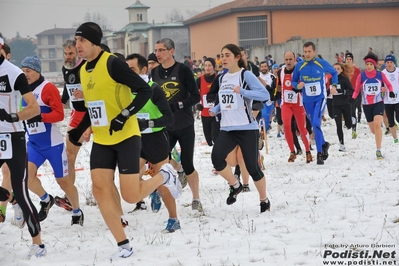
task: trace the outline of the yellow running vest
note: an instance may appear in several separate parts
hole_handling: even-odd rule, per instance
[[[93,132],[93,142],[104,145],[112,145],[117,144],[133,136],[140,136],[140,132],[136,116],[136,114],[129,118],[121,131],[113,132],[111,137],[109,130],[111,120],[115,117],[132,102],[133,97],[130,88],[113,80],[108,73],[107,64],[108,58],[112,55],[104,51],[92,72],[87,72],[86,69],[87,62],[80,68],[80,77],[85,103],[89,113],[91,121],[91,125]]]

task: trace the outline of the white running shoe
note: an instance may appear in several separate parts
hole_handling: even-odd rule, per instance
[[[47,251],[45,247],[41,248],[40,246],[36,244],[32,244],[30,248],[29,254],[28,255],[28,259],[29,259],[34,256],[38,258],[39,258],[46,255],[47,253]]]
[[[344,144],[341,144],[339,150],[339,151],[344,152],[346,152],[346,148]]]
[[[134,253],[133,248],[130,248],[130,250],[125,249],[120,247],[118,247],[118,252],[117,252],[111,256],[110,260],[112,261],[110,262],[117,260],[121,258],[125,258],[129,257]]]
[[[23,228],[25,224],[25,221],[21,207],[20,208],[19,204],[13,204],[12,207],[14,211],[14,215],[12,220],[11,223],[19,228]]]
[[[182,186],[178,177],[178,174],[171,164],[167,163],[163,165],[162,166],[160,170],[160,171],[164,178],[166,177],[166,181],[163,185],[169,189],[173,197],[176,199],[179,197],[182,191]]]

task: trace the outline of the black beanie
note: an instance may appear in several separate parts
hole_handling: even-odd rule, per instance
[[[207,60],[208,61],[212,64],[213,68],[216,68],[216,63],[214,59],[212,58],[207,58],[204,60],[204,64]]]
[[[353,54],[349,52],[350,53],[346,53],[345,56],[345,58],[349,58],[348,57],[352,59],[353,61],[354,57],[353,59]]]
[[[75,33],[75,36],[80,36],[88,40],[95,45],[100,46],[102,37],[102,31],[100,27],[96,23],[92,22],[85,22],[79,26]]]
[[[152,53],[148,55],[148,61],[154,61],[158,63],[159,63],[157,58],[155,54],[156,53]]]

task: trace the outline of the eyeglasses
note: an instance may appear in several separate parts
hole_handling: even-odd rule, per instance
[[[167,50],[171,50],[169,49],[161,48],[160,49],[156,49],[155,48],[154,53],[160,52],[158,53],[161,53]]]

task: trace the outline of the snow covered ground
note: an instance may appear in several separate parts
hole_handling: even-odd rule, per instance
[[[42,224],[42,238],[48,249],[47,257],[25,260],[31,241],[26,227],[21,230],[11,225],[12,207],[8,207],[6,223],[0,224],[0,265],[155,265],[159,266],[270,265],[332,265],[329,261],[345,265],[398,265],[399,237],[399,223],[393,223],[399,216],[399,158],[398,154],[399,146],[394,144],[391,135],[383,137],[383,152],[385,160],[376,161],[374,140],[364,120],[358,127],[359,137],[352,141],[350,131],[345,131],[345,136],[347,152],[338,152],[339,145],[334,122],[329,120],[323,124],[326,140],[331,143],[330,156],[322,167],[314,163],[306,164],[304,155],[299,156],[294,163],[288,163],[289,152],[285,140],[276,138],[275,122],[268,138],[269,153],[261,152],[265,157],[268,196],[271,201],[271,211],[260,215],[258,196],[254,184],[250,183],[251,192],[240,194],[236,203],[228,207],[225,202],[228,194],[228,186],[222,178],[213,174],[210,156],[212,148],[201,144],[204,140],[200,120],[196,120],[196,133],[195,164],[200,176],[201,199],[205,211],[203,215],[191,210],[191,192],[187,186],[177,202],[179,217],[182,229],[172,234],[162,234],[168,215],[164,206],[157,214],[149,210],[126,214],[135,206],[123,202],[123,207],[129,222],[126,232],[135,251],[132,257],[110,263],[109,256],[116,251],[116,242],[104,223],[97,206],[86,206],[86,198],[90,198],[91,185],[89,167],[89,156],[91,143],[84,144],[78,156],[76,180],[85,217],[84,227],[70,225],[71,214],[55,206],[51,209],[49,216]],[[42,183],[49,193],[55,196],[63,194],[55,181],[47,162],[39,171]],[[31,194],[35,205],[39,207],[39,198]],[[62,127],[65,132],[66,126],[63,122]],[[150,200],[146,199],[148,207]],[[362,256],[368,258],[354,258]]]

